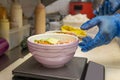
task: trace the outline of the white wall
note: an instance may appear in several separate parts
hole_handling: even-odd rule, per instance
[[[69,2],[72,0],[59,0],[46,7],[46,12],[49,13],[59,12],[60,14],[64,15],[68,14],[69,4]]]
[[[57,12],[57,11],[61,13],[63,15],[67,14],[68,13],[68,9],[69,3],[70,0],[56,0],[56,2],[55,2],[50,5],[46,7],[46,12],[49,13]],[[24,15],[28,17],[32,16],[34,12],[34,9],[38,2],[38,0],[18,0],[19,2],[22,6]],[[12,3],[11,0],[0,0],[0,3],[6,7],[8,11],[9,12],[11,4]]]
[[[38,0],[18,0],[21,2],[19,2],[22,6],[23,12],[25,16],[30,17],[32,14],[33,16],[34,9],[36,5]],[[0,0],[0,3],[7,8],[9,14],[10,7],[12,2],[10,1],[12,0]]]

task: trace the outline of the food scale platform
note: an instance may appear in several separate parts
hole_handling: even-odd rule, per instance
[[[89,61],[88,63],[87,58],[79,57],[75,57],[67,64],[63,67],[54,69],[46,68],[44,67],[39,63],[32,57],[30,58],[19,66],[12,71],[12,72],[14,76],[13,75],[13,80],[104,80],[105,78],[105,70],[104,66],[91,61]]]

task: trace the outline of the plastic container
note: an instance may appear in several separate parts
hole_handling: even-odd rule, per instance
[[[29,36],[30,34],[30,25],[24,25],[24,26],[18,29],[19,28],[12,29],[10,30],[9,35],[9,47],[10,45],[9,50],[14,48],[18,46],[18,44],[19,46],[21,42],[24,38]]]
[[[60,22],[56,21],[52,22],[49,22],[49,26],[50,28],[49,29],[50,31],[55,30],[60,30],[61,24]]]
[[[78,14],[74,15],[68,15],[64,17],[66,18],[63,18],[62,23],[64,25],[72,26],[75,27],[80,28],[80,26],[84,23],[89,20],[90,19],[88,19],[86,14]]]

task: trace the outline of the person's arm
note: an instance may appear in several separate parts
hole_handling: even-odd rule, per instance
[[[81,29],[86,30],[87,30],[97,25],[99,27],[99,31],[93,39],[91,37],[87,37],[83,38],[82,42],[78,45],[81,47],[81,51],[86,52],[94,48],[102,45],[107,44],[111,42],[113,38],[118,37],[120,37],[120,14],[114,14],[116,15],[108,16],[99,16],[92,19],[85,23],[81,26]]]
[[[115,13],[119,8],[120,10],[120,0],[104,0],[103,4],[100,5],[98,9],[99,10],[95,10],[94,13],[96,16],[105,15],[111,15]]]

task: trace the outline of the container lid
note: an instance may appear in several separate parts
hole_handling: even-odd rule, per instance
[[[4,15],[2,20],[1,18],[0,21],[1,22],[8,22],[8,20]]]

